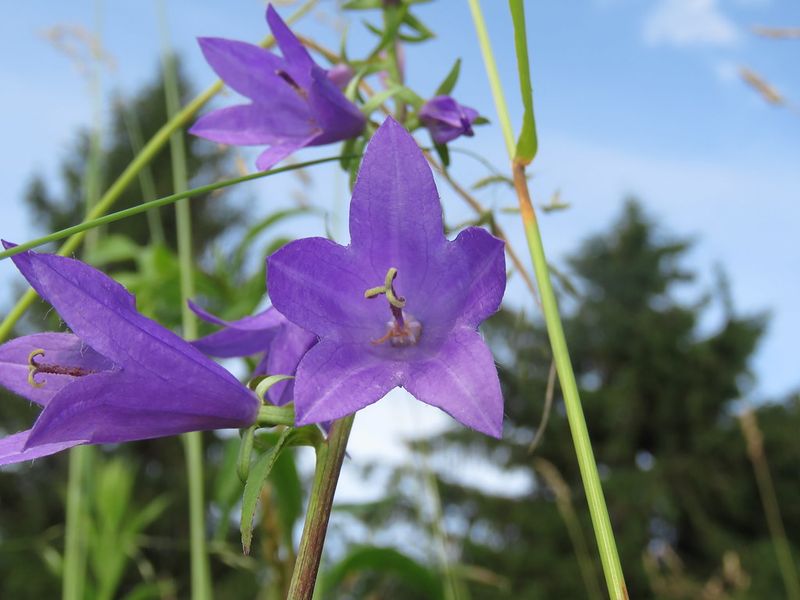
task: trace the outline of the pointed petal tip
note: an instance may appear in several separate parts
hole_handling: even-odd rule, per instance
[[[4,239],[0,240],[0,241],[6,250],[18,246],[15,243],[7,241]]]

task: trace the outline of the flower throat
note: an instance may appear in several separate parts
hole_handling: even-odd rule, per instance
[[[393,286],[393,282],[397,275],[397,268],[391,267],[387,272],[383,285],[368,289],[364,294],[365,298],[374,298],[383,294],[387,299],[392,316],[392,320],[387,322],[387,333],[377,340],[373,340],[373,344],[382,344],[387,341],[394,347],[405,347],[415,345],[419,340],[422,329],[421,323],[408,313],[403,312],[406,302],[405,298],[397,296]]]

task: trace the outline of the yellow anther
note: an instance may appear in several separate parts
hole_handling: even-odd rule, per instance
[[[397,296],[396,295],[393,288],[393,282],[397,275],[397,269],[393,267],[390,267],[387,272],[384,285],[367,289],[364,294],[365,298],[372,298],[381,295],[385,295],[389,303],[396,308],[403,308],[406,303],[405,299]]]
[[[39,374],[39,365],[33,360],[37,357],[46,355],[44,349],[35,349],[28,355],[28,382],[32,387],[39,388],[44,387],[44,382],[37,382],[35,379],[35,375]]]

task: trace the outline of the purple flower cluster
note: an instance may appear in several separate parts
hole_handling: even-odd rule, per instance
[[[33,288],[53,306],[72,332],[31,334],[0,345],[0,385],[43,407],[32,429],[0,439],[0,466],[47,455],[80,444],[115,443],[210,429],[247,427],[256,422],[260,402],[256,395],[210,358],[264,354],[254,374],[296,374],[294,381],[281,382],[269,390],[267,399],[278,406],[294,402],[297,425],[330,422],[374,403],[395,387],[402,387],[423,402],[442,409],[467,426],[497,438],[502,434],[503,402],[493,357],[477,330],[480,323],[499,309],[506,283],[503,242],[479,227],[467,227],[452,242],[444,236],[441,205],[430,168],[412,136],[397,122],[388,117],[369,142],[353,192],[350,208],[350,244],[344,247],[324,238],[302,239],[289,243],[266,260],[272,306],[259,314],[226,322],[192,304],[192,309],[204,320],[223,326],[219,331],[190,343],[137,312],[134,297],[111,278],[77,260],[29,251],[13,256],[14,263]],[[226,144],[269,144],[256,163],[263,170],[300,148],[359,136],[366,119],[338,88],[352,74],[344,64],[328,72],[318,67],[271,6],[266,16],[283,56],[240,42],[211,38],[199,40],[207,60],[227,84],[253,102],[218,110],[201,118],[191,132]],[[478,112],[442,95],[427,102],[418,113],[436,143],[446,143],[461,135],[470,135]]]

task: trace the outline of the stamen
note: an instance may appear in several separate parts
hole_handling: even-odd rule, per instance
[[[379,339],[371,341],[376,345],[389,341],[392,346],[407,346],[416,344],[421,333],[422,325],[410,315],[404,315],[403,310],[406,304],[405,298],[398,296],[394,289],[393,284],[398,272],[396,268],[392,267],[388,269],[383,285],[370,288],[365,291],[365,298],[374,298],[380,295],[384,295],[389,303],[389,307],[394,320],[387,323],[387,333]]]
[[[281,69],[275,71],[276,75],[282,79],[300,95],[304,98],[307,96],[306,91],[302,89],[292,76],[287,72]]]
[[[42,387],[46,382],[37,382],[34,377],[38,374],[48,374],[65,375],[75,377],[79,377],[89,375],[95,373],[95,371],[78,367],[63,366],[54,364],[39,363],[35,361],[36,357],[45,355],[44,349],[36,349],[29,354],[28,361],[29,368],[28,375],[28,383],[32,386],[38,388]]]

